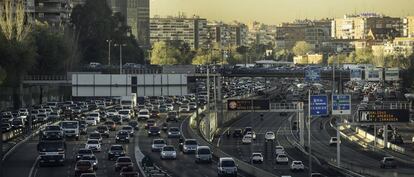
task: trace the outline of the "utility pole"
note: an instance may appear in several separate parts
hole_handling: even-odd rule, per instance
[[[106,40],[106,41],[108,44],[108,66],[112,65],[111,64],[110,60],[111,62],[111,44],[112,40]]]
[[[113,46],[119,46],[120,48],[120,67],[119,65],[120,72],[118,73],[122,74],[122,46],[126,46],[126,44],[124,43],[122,44],[116,44]]]

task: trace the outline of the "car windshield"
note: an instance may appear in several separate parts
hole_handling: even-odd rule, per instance
[[[193,140],[188,140],[183,143],[186,145],[197,145],[197,141]]]
[[[95,140],[91,140],[87,141],[87,144],[99,144],[99,141]]]
[[[281,154],[277,156],[280,158],[286,158],[286,155]]]
[[[93,154],[91,150],[87,149],[82,149],[78,151],[78,154]]]
[[[172,132],[176,132],[180,130],[177,128],[170,128],[171,133]]]
[[[174,116],[178,114],[175,112],[169,112],[168,115],[170,116]]]
[[[126,126],[127,127],[122,127],[122,130],[132,130],[132,127]]]
[[[98,133],[92,133],[94,134],[90,134],[89,138],[94,139],[100,139],[101,137],[102,136]]]
[[[148,115],[148,112],[146,111],[142,111],[138,113],[141,115]]]
[[[152,144],[166,144],[164,140],[154,140],[154,143]]]
[[[98,117],[99,115],[100,114],[92,113],[90,114],[89,115],[89,116],[94,117]]]
[[[163,151],[175,151],[174,148],[175,147],[168,146],[166,147],[165,148],[164,146]]]
[[[154,127],[150,127],[150,131],[158,131],[160,129],[157,127],[152,126]]]
[[[77,128],[78,126],[78,122],[62,122],[62,127],[65,128]]]
[[[119,111],[119,114],[125,115],[129,114],[129,111]]]
[[[121,146],[113,146],[112,145],[111,150],[115,150],[122,151],[123,149],[123,147]]]
[[[107,130],[108,128],[104,126],[100,126],[96,128],[99,130]]]
[[[206,148],[202,148],[198,150],[198,154],[210,154],[210,150]]]
[[[131,159],[129,158],[118,158],[118,162],[131,162]]]
[[[230,160],[223,160],[222,163],[222,167],[235,167],[235,165],[234,161]]]
[[[94,156],[84,156],[83,155],[82,160],[96,160],[96,157]]]
[[[59,126],[48,126],[44,129],[47,131],[60,130],[61,130]]]
[[[122,131],[118,132],[118,135],[128,135],[129,133],[125,131]]]
[[[88,161],[79,161],[79,163],[78,161],[76,165],[79,166],[91,166],[91,163]]]

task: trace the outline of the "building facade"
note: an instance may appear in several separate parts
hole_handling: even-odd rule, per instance
[[[247,41],[248,29],[246,25],[242,23],[237,22],[231,23],[233,24],[228,24],[221,22],[210,22],[207,27],[208,31],[208,41],[211,43],[216,43],[220,45],[221,47],[240,46],[247,45]]]
[[[69,0],[34,0],[34,15],[35,19],[39,21],[48,23],[50,26],[54,27],[58,27],[66,24],[69,23],[70,19],[71,7],[71,1]]]
[[[385,16],[373,13],[364,13],[357,15],[346,15],[342,18],[334,19],[332,22],[332,37],[339,39],[368,39],[371,35],[368,33],[373,32],[384,33],[388,31],[394,31],[400,37],[403,33],[403,24],[401,19],[399,18]]]
[[[409,16],[405,18],[404,19],[404,36],[409,37],[414,37],[414,16]]]
[[[150,18],[150,43],[152,44],[159,41],[173,41],[175,40],[182,41],[190,45],[192,49],[197,49],[204,46],[208,46],[208,40],[207,19],[201,18],[195,16],[191,18],[181,17],[171,17],[161,18],[157,17],[153,18]]]

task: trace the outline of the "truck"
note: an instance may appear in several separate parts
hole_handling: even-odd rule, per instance
[[[137,98],[135,93],[130,94],[132,95],[126,96],[121,96],[120,103],[120,104],[123,110],[124,109],[132,109],[137,106]]]
[[[62,121],[60,124],[60,126],[62,129],[64,133],[65,137],[72,137],[77,139],[75,140],[79,140],[79,134],[80,136],[79,127],[79,122],[77,121]]]
[[[59,165],[64,165],[64,164],[66,157],[66,144],[64,139],[63,136],[57,136],[56,137],[55,132],[45,132],[46,134],[50,133],[55,135],[48,136],[48,135],[41,137],[37,146],[37,147],[39,158],[39,166],[54,165],[52,166]]]

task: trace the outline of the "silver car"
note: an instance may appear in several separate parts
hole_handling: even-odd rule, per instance
[[[183,144],[183,152],[186,153],[190,153],[195,152],[198,146],[198,144],[196,140],[194,139],[186,139]]]
[[[209,147],[207,146],[198,146],[196,151],[195,153],[196,163],[202,162],[206,162],[211,163],[212,161],[212,153]]]

